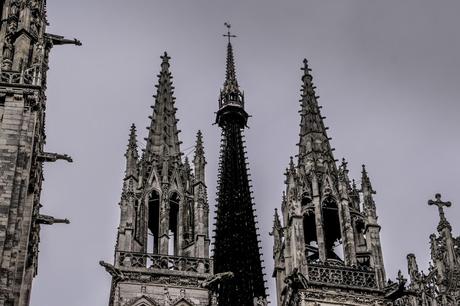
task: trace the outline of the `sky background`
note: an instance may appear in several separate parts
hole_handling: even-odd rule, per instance
[[[42,213],[72,220],[70,225],[43,226],[40,246],[39,273],[34,282],[31,306],[91,306],[108,305],[110,277],[98,263],[101,259],[112,263],[119,213],[119,204],[130,123],[137,124],[140,145],[144,147],[154,91],[160,66],[160,55],[166,50],[170,54],[183,150],[194,144],[196,131],[203,130],[208,164],[206,171],[210,205],[214,206],[220,133],[214,123],[218,94],[224,80],[226,47],[224,21],[230,21],[237,37],[234,41],[238,80],[245,93],[250,128],[245,132],[268,283],[272,300],[276,297],[272,277],[272,240],[268,233],[271,229],[274,209],[281,205],[285,169],[291,155],[296,155],[299,130],[300,69],[304,57],[309,61],[313,76],[337,159],[347,158],[352,177],[360,178],[361,163],[367,165],[376,194],[384,256],[388,277],[394,278],[399,268],[406,272],[406,253],[415,252],[422,270],[427,270],[429,258],[429,235],[434,232],[438,221],[437,209],[426,204],[438,191],[454,205],[446,213],[457,236],[460,230],[460,142],[458,133],[460,129],[460,36],[459,1],[360,1],[190,0],[176,1],[132,0],[48,0],[49,32],[82,40],[83,47],[58,46],[53,49],[50,64],[47,115],[47,151],[71,154],[75,162],[46,164]]]

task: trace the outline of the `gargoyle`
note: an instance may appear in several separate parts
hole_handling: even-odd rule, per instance
[[[74,38],[73,40],[69,39],[65,39],[64,36],[54,35],[55,34],[46,33],[46,36],[52,44],[53,45],[58,45],[73,44],[77,46],[81,46],[83,44],[79,40]]]
[[[69,155],[65,154],[51,153],[46,152],[42,152],[37,156],[37,160],[41,162],[54,162],[58,160],[65,160],[71,163],[73,160]]]
[[[51,216],[45,215],[40,215],[42,214],[38,215],[37,220],[38,224],[52,225],[56,223],[70,224],[69,223],[71,222],[67,219],[61,219],[55,218]]]
[[[221,283],[229,279],[232,279],[234,276],[233,272],[222,272],[224,273],[219,273],[211,276],[209,277],[204,281],[200,284],[201,287],[211,289],[216,289],[219,283]]]
[[[103,267],[104,267],[107,272],[113,277],[115,281],[121,281],[127,278],[126,277],[119,269],[118,269],[114,267],[114,266],[103,261],[100,261],[99,264]]]

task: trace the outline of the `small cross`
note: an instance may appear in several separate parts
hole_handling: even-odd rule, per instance
[[[431,205],[435,205],[438,207],[439,213],[441,220],[445,221],[446,220],[443,207],[449,207],[453,204],[449,201],[445,202],[441,201],[441,194],[437,193],[435,196],[436,200],[435,201],[431,200],[428,201],[428,204]]]
[[[223,24],[227,27],[228,31],[227,29],[227,34],[223,34],[224,37],[228,37],[228,43],[230,44],[232,36],[233,37],[237,37],[237,36],[230,33],[231,24],[227,22],[226,22]]]

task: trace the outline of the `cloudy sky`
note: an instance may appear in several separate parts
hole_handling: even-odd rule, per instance
[[[92,306],[107,305],[111,278],[98,264],[99,260],[112,261],[119,216],[119,202],[124,166],[124,158],[130,123],[137,123],[140,140],[145,136],[161,55],[166,50],[172,56],[171,65],[176,92],[180,133],[183,149],[192,146],[197,129],[203,130],[208,162],[207,173],[210,204],[214,204],[220,131],[213,125],[219,90],[223,82],[226,44],[223,37],[225,21],[230,21],[238,37],[234,41],[239,83],[245,91],[247,110],[252,116],[246,136],[268,282],[272,299],[275,295],[272,278],[272,242],[269,236],[274,209],[280,205],[285,169],[291,155],[296,155],[299,128],[300,69],[303,57],[309,60],[317,89],[337,159],[347,158],[352,175],[359,179],[361,163],[367,164],[376,194],[387,275],[393,279],[399,269],[406,271],[406,253],[417,253],[420,267],[426,270],[429,258],[428,235],[434,232],[438,219],[436,209],[425,204],[438,191],[454,205],[446,212],[458,236],[460,229],[460,193],[458,189],[460,172],[459,108],[460,92],[459,1],[349,1],[201,0],[165,1],[143,0],[48,0],[49,32],[81,39],[84,47],[60,46],[53,50],[49,75],[47,118],[47,151],[72,154],[75,163],[58,162],[46,165],[42,213],[71,219],[71,225],[43,226],[40,249],[39,274],[35,280],[32,295],[32,306]]]

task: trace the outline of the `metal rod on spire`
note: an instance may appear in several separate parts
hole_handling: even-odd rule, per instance
[[[231,26],[231,24],[227,22],[224,23],[224,24],[227,28],[227,34],[223,34],[223,36],[228,38],[228,42],[229,44],[231,43],[231,39],[232,37],[235,38],[238,36],[231,34],[230,30]]]

